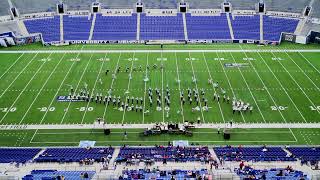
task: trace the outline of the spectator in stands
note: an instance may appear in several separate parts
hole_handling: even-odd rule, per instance
[[[242,171],[244,166],[245,166],[244,161],[241,161],[240,165],[239,163],[239,167]]]
[[[283,176],[283,170],[280,170],[278,174],[276,175],[279,176]]]

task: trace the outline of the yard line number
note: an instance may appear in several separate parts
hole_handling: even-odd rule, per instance
[[[277,110],[283,111],[289,108],[285,106],[271,106],[271,109],[274,111],[279,111]]]
[[[5,113],[10,112],[14,112],[18,109],[16,107],[12,107],[10,108],[6,107],[4,108],[0,108],[0,111]]]
[[[320,106],[309,106],[312,111],[320,111]]]

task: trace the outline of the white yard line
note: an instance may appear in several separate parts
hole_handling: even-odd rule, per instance
[[[52,105],[54,101],[55,101],[58,94],[61,89],[62,85],[63,86],[66,79],[71,71],[71,70],[76,62],[77,61],[73,61],[71,66],[70,67],[68,71],[65,75],[64,78],[60,84],[57,91],[56,92],[51,101],[48,107],[47,108],[47,109],[41,119],[39,124],[41,125],[43,122],[46,116],[49,111],[49,109]],[[37,128],[30,141],[31,142],[33,140],[38,131],[38,130]],[[76,59],[79,57],[80,53],[78,53],[76,57]],[[82,44],[81,51],[83,47],[84,47]]]
[[[2,97],[12,85],[14,82],[15,84],[15,82],[26,68],[32,63],[30,62],[34,62],[33,61],[37,56],[39,54],[34,55],[36,56],[32,56],[34,57],[30,60],[29,61],[25,66],[15,78],[16,79],[12,80],[8,87],[6,88],[0,96],[1,99]]]
[[[47,61],[44,61],[40,66],[37,71],[35,74],[34,72],[34,74],[28,82],[24,87],[23,89],[16,98],[12,104],[9,109],[11,109],[13,106],[14,108],[14,106],[19,99],[20,97],[32,81],[35,77],[36,76],[38,71],[40,71],[40,70],[44,65],[44,63],[45,65]],[[3,117],[1,118],[0,123],[2,123],[2,122],[7,115],[10,111],[7,111]],[[51,54],[47,57],[48,59],[51,55]]]
[[[266,63],[265,59],[262,57],[260,53],[258,53],[258,54],[264,63],[270,71],[275,78],[282,89],[283,89],[287,96],[290,100],[291,102],[299,113],[303,120],[307,123],[306,119],[305,118],[302,114],[300,110],[299,110],[297,106],[289,95],[285,88],[284,88],[282,84],[275,74],[274,74],[273,70],[272,72],[270,66]]]
[[[115,68],[114,72],[115,76],[117,73],[117,69],[118,69],[121,56],[121,52],[118,57],[117,63]],[[107,111],[108,103],[106,103],[103,115],[103,119],[105,120],[106,113]],[[113,93],[113,86],[115,79],[112,79],[110,87],[110,89]]]
[[[273,102],[273,103],[277,108],[278,106],[273,97],[269,91],[267,87],[264,82],[260,76],[260,75],[257,71],[255,67],[250,60],[249,62],[251,66],[254,70],[258,76],[258,77],[263,85],[263,86],[266,90],[269,96]],[[280,114],[284,122],[287,123],[287,121],[285,117],[283,115],[281,111],[282,110],[277,109],[277,110]],[[296,141],[297,141],[297,139],[292,130],[291,129],[290,127],[289,129]],[[247,58],[249,57],[247,55],[245,51],[244,53]]]
[[[161,86],[162,86],[161,90],[162,96],[161,94],[161,98],[162,104],[161,102],[162,106],[162,114],[163,124],[165,121],[165,115],[164,110],[165,106],[164,99],[164,69],[165,67],[162,68],[161,73]],[[161,51],[161,63],[163,67],[163,52],[163,51]]]
[[[84,69],[82,74],[79,80],[75,89],[74,88],[74,92],[77,92],[78,89],[82,79],[87,69],[87,68],[91,61],[93,54],[91,54],[90,59],[89,59],[87,64],[86,65],[85,69]],[[68,113],[70,106],[72,102],[71,100],[68,104],[68,105],[62,118],[60,124],[62,124],[64,120],[67,113]]]
[[[192,68],[193,78],[195,78],[196,81],[195,82],[196,90],[199,95],[198,100],[200,108],[200,110],[202,118],[203,123],[206,123],[203,112],[201,101],[200,95],[198,87],[197,82],[198,81],[196,76],[195,75],[194,68],[192,63],[191,56],[190,52],[189,51],[189,56],[191,67]]]
[[[233,97],[237,97],[236,96],[233,89],[227,74],[223,65],[221,61],[218,53],[216,53],[217,57],[218,57],[219,61],[224,73],[228,83],[231,91],[233,95]],[[246,123],[246,121],[244,117],[242,112],[240,112],[242,118],[245,123]]]
[[[132,71],[133,71],[133,67],[135,55],[135,53],[133,53],[133,58],[132,59],[131,66],[129,74],[131,75],[131,78],[133,78]],[[129,93],[126,95],[129,95],[130,94],[129,89],[130,91],[130,86],[131,80],[132,79],[128,78],[129,79],[128,83],[127,90]],[[121,124],[123,124],[125,119],[126,108],[124,108],[123,113],[122,121]]]
[[[178,81],[179,95],[180,97],[181,89],[181,85],[180,81],[182,80],[180,80],[179,71],[178,64],[177,55],[175,51],[175,58],[176,66],[176,70]],[[180,98],[180,103],[182,118],[182,123],[183,123],[185,122],[184,111],[183,105],[181,101],[181,100]]]
[[[204,52],[202,53],[203,55],[204,61],[206,65],[206,66],[210,79],[213,79],[211,73],[211,72],[208,65]],[[223,114],[220,102],[219,100],[218,105],[218,106],[220,110],[221,116],[223,120],[224,123],[226,123],[225,120],[224,114]],[[216,94],[216,90],[214,86],[213,85],[212,83],[212,88]]]
[[[15,61],[10,67],[6,69],[6,71],[0,76],[0,80],[8,71],[12,70],[11,69],[19,60],[24,54],[23,52]]]
[[[21,53],[27,53],[31,54],[38,53],[121,53],[148,53],[146,52],[153,53],[160,53],[161,51],[170,53],[179,52],[184,52],[188,53],[188,52],[192,53],[196,52],[200,53],[205,52],[320,52],[320,50],[318,49],[247,49],[243,50],[239,49],[223,49],[225,50],[218,49],[214,50],[214,49],[203,50],[199,49],[194,50],[192,49],[181,49],[161,50],[157,50],[146,49],[142,50],[26,50],[14,51],[8,50],[4,51],[0,51],[0,54]]]
[[[314,107],[316,107],[316,106],[314,103],[305,92],[300,85],[293,77],[290,72],[288,72],[284,65],[280,62],[282,61],[278,61],[278,62],[286,71],[290,77],[300,89],[305,96]],[[316,110],[320,115],[320,111],[316,108]],[[271,54],[275,57],[276,57],[274,53]]]
[[[28,109],[27,110],[24,114],[19,123],[20,124],[22,123],[26,116],[29,112],[35,102],[44,88],[47,84],[49,80],[54,73],[54,72],[62,61],[65,55],[64,53],[63,55],[60,59],[58,63],[55,65],[54,69],[53,69],[43,85],[42,86],[36,96],[33,100],[31,104],[30,104]]]
[[[298,52],[308,63],[309,64],[320,74],[320,72],[308,59],[300,52]]]
[[[143,103],[144,101],[143,108],[143,119],[142,123],[146,122],[145,121],[145,112],[146,98],[147,84],[146,80],[145,82],[144,93],[144,98]],[[149,53],[147,53],[147,63],[145,71],[146,71],[145,75],[147,78],[148,74],[148,67],[147,69],[148,65]]]
[[[97,76],[93,87],[90,94],[93,96],[94,95],[94,91],[96,87],[98,81],[103,67],[104,65],[107,54],[108,53],[106,53],[103,60],[102,65],[100,67],[99,72]],[[88,101],[88,102],[85,110],[81,120],[81,125],[83,122],[85,117],[88,110],[88,108],[90,104],[91,100]]]
[[[306,71],[303,71],[301,67],[294,61],[290,55],[286,52],[286,53],[289,58],[290,60],[291,58],[291,60],[301,71],[310,81],[316,88],[319,92],[320,91],[319,87],[315,84],[313,80],[304,72]]]
[[[257,102],[256,101],[256,100],[253,95],[252,91],[251,91],[249,86],[246,80],[243,75],[243,74],[240,69],[240,67],[237,67],[237,68],[241,75],[246,85],[249,92],[250,92],[251,96],[255,103],[262,118],[265,123],[266,123],[265,117],[264,117],[263,113],[262,113],[260,108]],[[234,62],[237,63],[235,60],[234,56],[233,56],[231,52],[230,54]]]

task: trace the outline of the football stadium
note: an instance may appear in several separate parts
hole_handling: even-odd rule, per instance
[[[216,180],[242,179],[285,180],[320,180],[319,162],[320,158],[320,0],[147,0],[0,0],[0,179],[53,180],[103,179],[108,180]]]

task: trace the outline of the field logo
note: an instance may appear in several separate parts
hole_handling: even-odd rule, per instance
[[[72,99],[68,97],[70,96],[58,96],[57,99],[58,102],[82,102],[86,100],[80,99]]]

